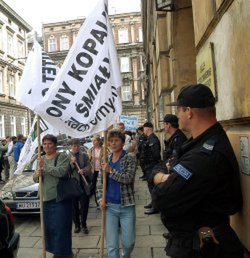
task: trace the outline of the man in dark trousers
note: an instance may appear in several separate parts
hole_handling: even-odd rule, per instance
[[[146,180],[145,170],[144,165],[143,148],[144,143],[147,141],[147,138],[143,132],[143,127],[139,127],[137,130],[138,135],[137,140],[137,150],[138,148],[137,158],[139,161],[140,166],[142,170],[143,175],[139,179]]]
[[[142,149],[143,154],[143,161],[145,174],[147,181],[150,194],[154,186],[150,180],[153,170],[154,166],[160,162],[161,161],[161,157],[160,153],[161,149],[160,142],[158,138],[154,133],[153,124],[149,122],[146,122],[143,126],[143,131],[144,135],[146,135],[147,139],[148,140],[144,142]],[[150,203],[143,208],[147,209],[151,209],[150,210],[145,212],[146,215],[150,215],[158,213],[158,212],[159,211],[152,207],[152,204]]]
[[[210,258],[243,258],[243,248],[237,236],[229,224],[229,216],[234,214],[241,210],[242,206],[242,196],[239,175],[239,167],[233,150],[225,131],[216,119],[215,99],[209,87],[201,84],[185,86],[177,97],[177,102],[172,104],[177,106],[177,110],[180,123],[185,130],[189,131],[192,136],[181,148],[177,159],[170,170],[170,174],[156,172],[152,176],[155,186],[152,192],[153,204],[156,208],[160,210],[163,223],[169,231],[168,242],[165,250],[167,255],[173,258],[199,258],[203,257]]]
[[[71,168],[73,176],[77,179],[83,190],[83,195],[73,201],[73,219],[75,226],[74,233],[79,233],[82,225],[82,229],[85,234],[89,233],[87,226],[87,220],[89,205],[89,194],[90,196],[89,188],[92,178],[91,166],[90,161],[88,155],[80,150],[80,143],[79,139],[72,139],[70,142],[70,150],[72,155],[71,158]],[[82,176],[84,176],[87,182],[87,185],[86,183]],[[77,163],[80,169],[78,171]]]

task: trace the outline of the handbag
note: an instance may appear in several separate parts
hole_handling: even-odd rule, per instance
[[[81,187],[76,178],[72,178],[72,172],[70,168],[69,168],[67,177],[60,178],[58,183],[57,186],[57,197],[56,201],[58,202],[66,200],[69,200],[80,197],[83,193],[83,191]],[[55,160],[55,166],[57,165],[57,161],[59,156],[58,154]]]

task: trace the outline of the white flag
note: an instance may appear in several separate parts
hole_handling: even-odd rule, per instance
[[[31,160],[32,156],[34,155],[36,150],[38,146],[37,131],[37,118],[35,117],[28,137],[21,151],[20,156],[18,163],[17,168],[14,174],[16,175],[21,174],[25,167]],[[58,131],[54,129],[51,125],[44,121],[45,120],[40,119],[40,132],[41,142],[43,137],[47,134],[51,134],[56,135],[58,134]]]
[[[43,51],[39,43],[35,39],[34,41],[33,50],[29,52],[29,53],[20,83],[18,84],[17,89],[16,97],[21,103],[33,111],[35,107],[41,100],[45,95],[50,86],[54,80],[58,71],[58,69],[54,63],[50,58],[47,53]]]
[[[62,132],[74,137],[85,137],[102,131],[106,129],[111,125],[115,123],[116,119],[121,113],[122,109],[120,97],[118,95],[117,88],[121,86],[121,77],[117,57],[113,36],[108,17],[106,1],[101,0],[92,13],[87,18],[81,28],[76,39],[67,56],[65,61],[56,78],[42,102],[37,105],[35,110],[40,116]]]

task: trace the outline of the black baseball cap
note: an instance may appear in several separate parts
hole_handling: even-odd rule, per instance
[[[151,122],[148,122],[144,123],[143,127],[153,128],[153,124]]]
[[[169,104],[166,105],[168,106],[178,106],[196,108],[202,108],[211,107],[215,105],[215,98],[210,88],[207,86],[203,84],[197,84],[193,85],[188,85],[183,87],[180,92],[177,98],[177,101]]]
[[[170,114],[166,114],[164,118],[164,122],[167,123],[174,124],[178,124],[178,119],[176,115]]]

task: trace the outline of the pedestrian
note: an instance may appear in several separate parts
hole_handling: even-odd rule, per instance
[[[13,136],[11,137],[11,141],[8,146],[8,150],[6,155],[8,160],[9,166],[9,179],[13,179],[15,170],[16,170],[17,166],[17,164],[14,158],[14,145],[16,142],[16,138],[17,137]]]
[[[135,139],[135,135],[130,131],[125,131],[125,135],[126,135],[130,136],[131,140],[130,142],[130,146],[128,150],[127,151],[127,152],[132,154],[136,156],[137,152],[137,143]]]
[[[156,185],[152,193],[154,206],[161,211],[161,217],[164,224],[169,231],[168,238],[168,242],[165,250],[167,255],[173,258],[198,258],[202,257],[225,258],[243,258],[243,250],[242,245],[229,223],[229,217],[242,209],[242,196],[239,177],[239,167],[233,150],[225,131],[216,119],[215,99],[209,87],[201,84],[187,86],[183,88],[177,98],[177,102],[172,104],[177,106],[178,117],[182,127],[190,133],[192,137],[184,144],[182,145],[181,150],[168,175],[157,171],[152,177]]]
[[[106,209],[106,218],[105,233],[106,245],[109,258],[119,258],[119,223],[121,227],[121,235],[122,257],[126,258],[130,258],[135,244],[135,219],[136,221],[135,210],[134,183],[136,168],[136,158],[132,155],[123,150],[125,139],[125,134],[117,130],[109,131],[108,138],[109,143],[112,153],[109,158],[108,163],[104,163],[101,170],[105,170],[107,174],[107,183],[106,202],[102,201],[102,173],[99,173],[97,189],[101,210]]]
[[[99,135],[95,135],[92,140],[93,146],[88,152],[89,158],[91,163],[92,173],[93,171],[93,176],[91,184],[90,193],[95,196],[95,201],[98,208],[99,206],[96,194],[96,187],[98,175],[101,167],[101,163],[104,152],[103,142],[100,136]]]
[[[16,163],[18,163],[21,151],[24,145],[23,139],[23,135],[22,134],[18,134],[20,135],[17,135],[17,141],[14,145],[14,150],[13,148],[14,155],[14,159]]]
[[[2,177],[2,172],[4,168],[4,154],[7,150],[7,148],[8,148],[6,143],[5,140],[6,139],[0,139],[0,183],[5,183],[5,182]]]
[[[8,155],[10,155],[9,153],[13,151],[13,144],[10,136],[6,136],[6,145],[7,149],[3,157],[4,161],[4,167],[5,181],[9,181],[8,180],[10,177],[9,171],[10,167],[8,159]]]
[[[147,180],[148,188],[151,196],[151,194],[152,190],[154,186],[151,182],[150,180],[153,170],[154,166],[157,164],[161,161],[161,155],[160,153],[161,149],[160,142],[158,138],[154,133],[154,131],[153,124],[150,122],[146,122],[143,126],[143,131],[146,136],[147,136],[147,140],[148,141],[144,142],[143,149],[143,155],[142,153],[144,166],[145,171],[145,175]],[[145,212],[146,215],[150,215],[155,214],[160,212],[152,206],[152,202],[143,207],[146,209],[150,209],[146,211]]]
[[[88,234],[89,232],[87,225],[87,220],[89,205],[89,201],[90,195],[89,188],[91,183],[92,177],[91,165],[89,159],[88,155],[80,150],[80,141],[81,140],[77,139],[70,140],[71,164],[72,174],[74,178],[76,178],[81,187],[84,193],[79,197],[73,200],[73,219],[75,226],[74,232],[79,233],[82,227],[84,234]],[[82,177],[83,175],[86,180],[87,184]],[[80,168],[80,170],[77,169]]]
[[[178,117],[172,114],[166,114],[164,118],[164,128],[166,133],[170,135],[169,139],[164,141],[165,146],[163,162],[160,163],[155,166],[153,170],[161,171],[165,173],[168,173],[169,168],[176,158],[177,157],[181,147],[186,140],[187,142],[187,138],[185,134],[179,128]]]
[[[144,147],[147,140],[147,139],[146,135],[143,132],[143,126],[137,129],[137,151],[138,149],[137,156],[138,161],[139,159],[139,164],[141,168],[143,175],[138,179],[140,179],[144,181],[148,180],[146,178],[145,170],[144,159],[143,154],[144,156],[143,149],[143,145]]]
[[[118,123],[118,127],[121,132],[125,134],[125,143],[123,149],[128,152],[130,150],[131,146],[131,136],[129,136],[129,135],[125,133],[125,126],[123,122],[119,122],[121,123]]]
[[[68,175],[70,165],[68,155],[65,153],[59,153],[56,151],[57,145],[57,138],[53,135],[48,134],[43,137],[42,141],[45,154],[42,158],[38,160],[38,169],[33,178],[35,182],[39,182],[39,176],[42,175],[43,185],[44,224],[46,250],[54,255],[53,258],[57,258],[62,257],[66,258],[73,257],[72,250],[72,200],[65,200],[58,202],[56,201],[57,197],[57,186],[60,178],[67,177]]]

